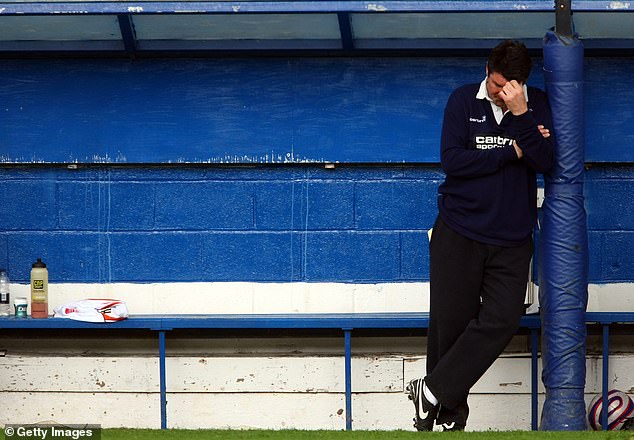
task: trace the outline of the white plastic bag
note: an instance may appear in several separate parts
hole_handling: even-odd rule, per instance
[[[85,299],[59,306],[54,309],[54,317],[59,318],[66,318],[81,321],[98,323],[119,321],[128,317],[128,310],[125,302],[113,299]]]

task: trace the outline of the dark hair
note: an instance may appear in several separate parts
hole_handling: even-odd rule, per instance
[[[522,83],[526,82],[529,76],[532,66],[532,61],[525,45],[521,42],[513,40],[506,40],[493,48],[489,56],[487,64],[489,74],[496,72],[500,74],[508,81],[515,80]]]

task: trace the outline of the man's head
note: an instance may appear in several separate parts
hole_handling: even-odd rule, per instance
[[[532,66],[532,62],[525,45],[521,42],[510,40],[505,40],[493,49],[490,54],[487,63],[486,70],[487,78],[486,85],[489,96],[497,106],[504,106],[503,100],[498,95],[505,84],[509,81],[515,80],[520,84],[525,84],[529,76]]]
[[[487,74],[496,73],[500,74],[508,81],[515,80],[522,85],[527,82],[532,66],[532,62],[527,49],[523,43],[512,40],[505,40],[493,49],[490,54],[487,63]]]

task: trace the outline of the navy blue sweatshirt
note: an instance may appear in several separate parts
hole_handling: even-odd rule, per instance
[[[545,93],[539,89],[527,87],[529,112],[516,116],[508,111],[498,125],[488,100],[475,98],[481,84],[471,84],[456,89],[450,96],[445,110],[441,139],[441,164],[446,176],[444,183],[440,184],[438,204],[440,216],[451,229],[467,237],[483,243],[507,247],[521,245],[529,239],[536,221],[536,172],[543,173],[550,169],[554,161],[551,113]],[[537,128],[538,123],[551,130],[551,137],[545,139]],[[513,145],[514,140],[523,151],[523,157],[519,160]]]

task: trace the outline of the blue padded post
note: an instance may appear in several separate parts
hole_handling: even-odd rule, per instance
[[[584,48],[576,36],[567,37],[549,31],[544,40],[544,72],[547,92],[552,110],[555,141],[555,166],[545,178],[545,199],[543,205],[543,218],[539,249],[540,254],[538,271],[539,275],[542,330],[543,381],[546,389],[546,397],[542,413],[540,430],[586,430],[584,392],[586,371],[585,366],[586,333],[585,312],[587,303],[588,253],[587,231],[583,192],[584,169],[583,110],[583,70]]]

